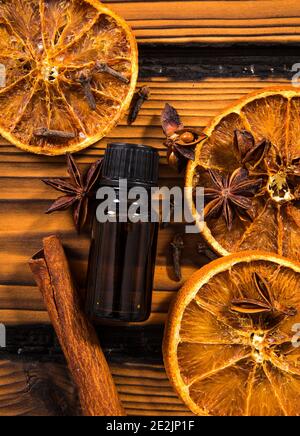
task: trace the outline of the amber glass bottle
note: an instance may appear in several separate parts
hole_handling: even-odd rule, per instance
[[[159,156],[156,150],[146,146],[122,143],[115,143],[108,146],[104,160],[103,171],[100,187],[109,187],[113,189],[115,198],[111,203],[107,202],[104,209],[104,201],[100,201],[99,205],[110,220],[99,220],[98,214],[94,221],[90,253],[87,286],[87,311],[91,319],[95,322],[100,319],[107,319],[120,320],[128,322],[141,322],[147,320],[151,312],[152,291],[158,232],[158,222],[151,222],[151,188],[157,185],[158,175]],[[141,212],[141,208],[135,209],[133,221],[130,210],[136,205],[136,199],[128,199],[128,194],[132,188],[144,188],[146,205],[147,216]],[[120,180],[126,181],[126,188],[120,186]]]

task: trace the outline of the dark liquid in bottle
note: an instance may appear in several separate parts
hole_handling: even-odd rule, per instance
[[[93,227],[89,264],[87,291],[87,311],[90,317],[94,322],[103,318],[130,322],[141,322],[146,320],[150,314],[158,231],[158,224],[152,216],[152,188],[157,186],[158,180],[159,156],[156,150],[148,146],[126,143],[108,144],[103,163],[102,174],[97,198],[102,200],[98,205]],[[105,189],[100,192],[100,187]]]
[[[90,256],[90,260],[88,288],[88,311],[91,317],[95,321],[99,318],[117,319],[129,322],[139,322],[147,320],[151,311],[151,303],[158,230],[158,224],[149,222],[126,223],[118,222],[96,223],[94,226]]]

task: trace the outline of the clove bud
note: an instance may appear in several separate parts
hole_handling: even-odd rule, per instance
[[[174,238],[170,245],[171,245],[172,250],[173,264],[174,271],[176,278],[177,281],[181,281],[182,279],[181,264],[181,259],[182,253],[184,246],[184,242],[181,234],[177,234]]]
[[[95,65],[95,71],[99,73],[104,73],[108,74],[117,79],[121,81],[126,84],[130,84],[130,80],[121,73],[118,71],[112,68],[105,63],[103,62],[97,61]]]

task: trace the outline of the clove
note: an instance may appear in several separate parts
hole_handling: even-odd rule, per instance
[[[170,245],[171,245],[172,250],[173,264],[174,271],[176,278],[177,281],[181,281],[182,279],[181,264],[181,259],[182,251],[184,247],[184,242],[182,237],[180,234],[176,234],[174,238]]]
[[[144,86],[136,92],[134,96],[131,104],[129,113],[128,118],[128,125],[130,125],[134,123],[141,109],[144,102],[148,100],[150,96],[150,88],[146,86]]]
[[[104,73],[108,74],[117,79],[121,81],[126,84],[129,84],[130,82],[131,81],[127,78],[121,73],[108,66],[106,63],[97,61],[95,65],[95,71],[99,73]]]
[[[169,227],[171,222],[174,218],[174,214],[175,206],[174,201],[171,197],[170,202],[168,214],[166,217],[161,216],[160,225],[160,229],[165,229]]]
[[[206,257],[211,261],[212,261],[218,258],[217,254],[212,251],[204,242],[199,242],[197,245],[197,250],[198,254],[202,255]]]
[[[73,139],[77,136],[74,134],[76,133],[57,130],[51,130],[47,128],[42,127],[37,129],[33,132],[36,137],[48,139],[59,139],[64,140]]]
[[[86,98],[90,108],[95,111],[97,106],[96,105],[95,97],[94,96],[92,91],[91,82],[92,79],[89,70],[84,70],[80,72],[78,79],[78,80],[81,85],[83,89],[84,94]]]

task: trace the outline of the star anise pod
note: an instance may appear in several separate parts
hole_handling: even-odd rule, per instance
[[[43,179],[43,181],[46,185],[50,186],[58,191],[63,192],[65,195],[58,198],[46,212],[46,214],[50,214],[54,212],[67,210],[68,208],[73,207],[73,216],[76,227],[79,232],[82,229],[86,221],[88,214],[89,200],[92,195],[95,185],[101,174],[102,164],[102,159],[99,160],[93,163],[88,170],[85,175],[82,175],[72,155],[68,153],[67,158],[68,172],[70,176],[70,180],[62,179]]]
[[[169,165],[181,172],[186,167],[188,160],[195,160],[195,146],[206,138],[204,134],[195,129],[189,128],[185,128],[176,109],[170,105],[166,104],[161,117],[162,127],[167,140],[163,143],[168,149],[167,157]]]
[[[234,135],[234,149],[237,155],[239,162],[243,165],[250,164],[252,169],[256,168],[262,161],[270,147],[270,143],[268,140],[264,139],[258,142],[256,142],[254,137],[250,131],[244,130],[235,130]]]
[[[205,188],[204,192],[205,198],[208,202],[205,208],[204,213],[206,219],[210,217],[217,217],[223,214],[228,230],[231,230],[235,213],[242,219],[247,215],[250,220],[251,218],[247,211],[252,207],[252,199],[259,189],[262,183],[262,179],[250,178],[247,170],[243,168],[237,168],[231,175],[227,174],[225,175],[217,170],[208,170],[209,175],[213,185],[211,188]]]
[[[294,316],[297,314],[297,310],[292,307],[288,307],[284,306],[277,301],[272,298],[270,290],[270,286],[268,282],[260,275],[257,273],[253,273],[253,279],[254,285],[257,292],[261,299],[240,299],[232,300],[230,310],[234,312],[246,314],[256,314],[269,313],[271,312],[276,315],[281,314],[283,317],[288,316]]]

